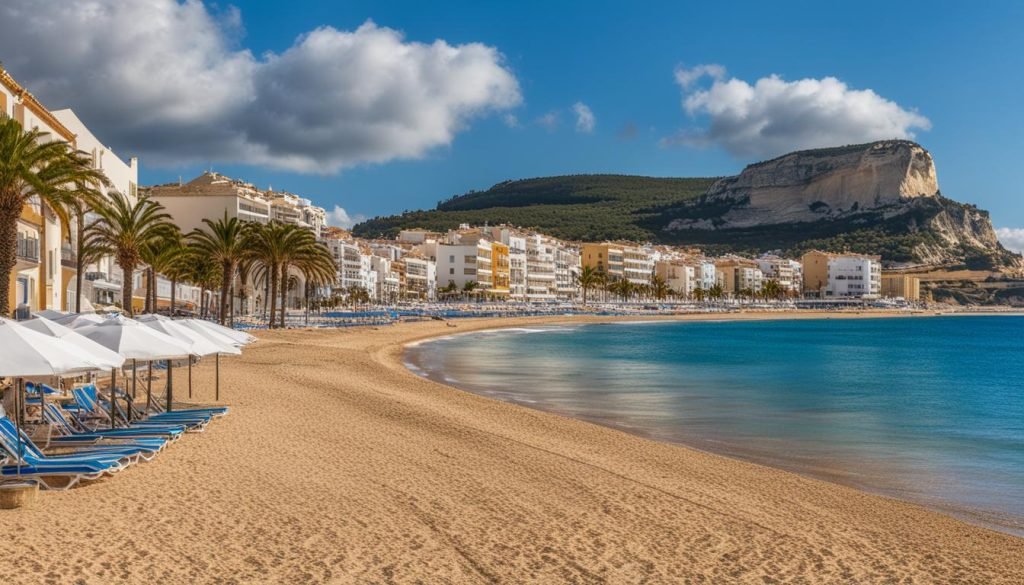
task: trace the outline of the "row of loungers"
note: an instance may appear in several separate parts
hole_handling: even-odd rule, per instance
[[[143,408],[136,407],[123,392],[115,390],[114,397],[125,400],[114,401],[113,421],[111,425],[110,394],[104,397],[92,385],[72,390],[75,403],[62,407],[52,402],[31,399],[32,394],[39,398],[41,392],[47,395],[57,392],[44,385],[35,385],[30,390],[29,403],[43,404],[43,418],[51,432],[41,447],[23,431],[19,432],[13,421],[5,416],[0,416],[0,479],[17,477],[36,481],[45,489],[69,489],[80,483],[114,475],[135,464],[151,460],[168,445],[176,441],[186,432],[202,432],[213,419],[227,414],[227,407],[189,409],[164,412],[155,402]]]

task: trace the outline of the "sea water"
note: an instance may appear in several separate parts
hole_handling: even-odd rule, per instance
[[[960,316],[925,318],[833,319],[755,321],[618,323],[483,331],[420,344],[407,350],[406,361],[419,374],[476,393],[610,426],[640,435],[778,467],[919,503],[1008,532],[1024,535],[1024,316]]]

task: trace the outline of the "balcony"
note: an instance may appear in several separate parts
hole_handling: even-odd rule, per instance
[[[39,240],[35,238],[28,238],[19,233],[17,237],[16,246],[16,258],[20,261],[32,264],[38,264],[40,257],[40,249]]]
[[[61,248],[61,266],[69,268],[77,268],[77,258],[75,253],[70,245],[64,244]]]

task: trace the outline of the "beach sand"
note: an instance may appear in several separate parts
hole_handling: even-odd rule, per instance
[[[717,583],[1024,583],[1024,539],[977,527],[916,506],[786,472],[635,437],[622,432],[472,395],[414,376],[400,363],[403,343],[480,328],[548,322],[552,319],[458,321],[456,328],[434,321],[370,329],[267,332],[239,358],[222,359],[222,396],[233,412],[204,433],[185,437],[152,462],[134,467],[116,477],[62,493],[42,493],[32,508],[0,512],[0,581],[4,583]],[[213,401],[211,362],[196,369],[196,401]],[[186,398],[184,368],[175,378],[178,397]]]

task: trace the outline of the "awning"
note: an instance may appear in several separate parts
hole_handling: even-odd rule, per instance
[[[122,287],[121,285],[101,280],[92,280],[94,281],[89,281],[95,289],[105,290],[120,291]]]

